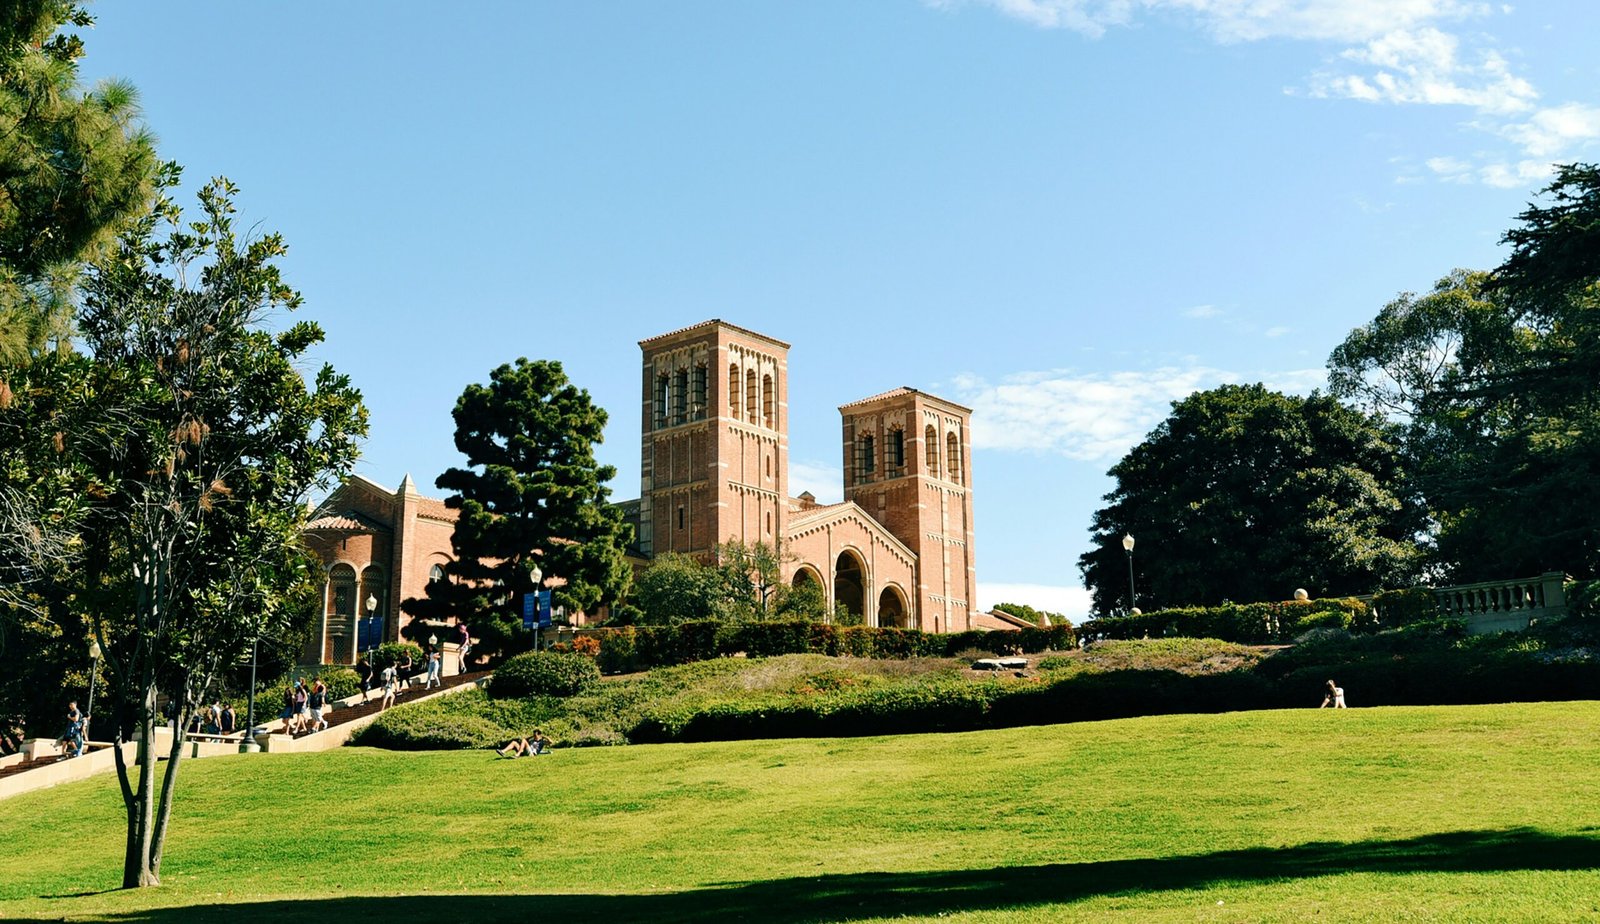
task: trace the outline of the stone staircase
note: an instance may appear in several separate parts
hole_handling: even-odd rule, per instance
[[[422,679],[415,679],[408,690],[404,686],[395,694],[394,707],[420,699],[425,695],[432,694],[477,682],[491,674],[488,670],[442,677],[441,686],[425,691]],[[383,697],[380,691],[374,691],[367,702],[356,701],[352,704],[343,704],[326,713],[326,718],[330,729],[374,715],[379,712]],[[308,731],[295,734],[296,740],[317,733]],[[275,719],[266,727],[281,726],[281,721]]]

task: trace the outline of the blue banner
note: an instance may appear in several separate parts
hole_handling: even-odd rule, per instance
[[[524,594],[523,601],[523,626],[525,630],[532,630],[539,615],[539,605],[542,594],[538,592],[529,592]]]
[[[538,611],[538,624],[540,628],[549,628],[552,624],[551,590],[543,590],[538,593],[539,606]]]

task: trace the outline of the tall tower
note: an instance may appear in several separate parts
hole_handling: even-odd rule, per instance
[[[926,631],[948,632],[969,630],[976,603],[971,476],[970,409],[911,388],[901,388],[841,406],[846,499],[856,503],[917,554],[917,598],[911,624]]]
[[[787,343],[715,319],[642,341],[642,387],[641,496],[638,545],[645,558],[671,551],[706,558],[717,543],[735,540],[775,544],[787,527],[788,408]]]

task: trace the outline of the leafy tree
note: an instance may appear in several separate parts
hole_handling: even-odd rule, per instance
[[[1038,610],[1028,605],[1011,603],[1000,603],[995,605],[993,609],[1041,626],[1048,624],[1052,625],[1071,624],[1069,620],[1062,614]]]
[[[615,468],[597,463],[593,447],[601,441],[607,414],[567,378],[559,362],[518,360],[493,370],[489,385],[468,385],[454,408],[456,448],[466,456],[468,468],[451,468],[436,480],[437,487],[452,492],[444,502],[460,512],[452,538],[454,560],[445,565],[446,579],[428,584],[426,597],[402,601],[403,611],[418,617],[440,619],[456,616],[466,621],[488,651],[503,651],[528,644],[521,626],[522,595],[535,589],[531,574],[537,566],[556,604],[577,612],[622,599],[632,576],[623,552],[631,537],[618,509],[608,502]]]
[[[48,530],[74,532],[68,565],[30,579],[46,606],[32,610],[58,625],[64,645],[85,647],[83,624],[104,650],[106,702],[94,732],[153,754],[159,694],[179,705],[179,723],[167,760],[130,767],[115,753],[128,822],[123,885],[130,888],[157,883],[179,775],[187,716],[203,704],[218,678],[245,658],[254,639],[285,637],[314,570],[300,542],[307,492],[350,468],[366,415],[348,380],[324,366],[308,386],[297,363],[323,336],[314,323],[299,322],[274,335],[262,327],[268,316],[301,303],[272,263],[285,251],[280,236],[241,241],[234,227],[233,186],[219,179],[201,191],[202,218],[186,225],[178,209],[164,200],[124,235],[114,254],[92,266],[84,282],[80,326],[87,355],[50,355],[13,371],[30,385],[0,416],[7,489],[48,515]]]
[[[726,601],[720,574],[689,556],[669,552],[655,557],[640,576],[633,589],[631,600],[642,612],[640,620],[643,624],[667,625],[696,620],[724,618]]]
[[[147,208],[159,169],[151,135],[137,125],[137,92],[125,81],[109,81],[87,91],[79,86],[77,63],[83,52],[82,39],[64,28],[90,26],[93,21],[79,5],[63,0],[14,0],[0,14],[0,191],[0,338],[0,361],[16,361],[51,344],[64,345],[71,331],[73,289],[82,260],[112,242],[116,231]]]
[[[1594,574],[1600,537],[1588,514],[1600,497],[1595,408],[1571,390],[1569,325],[1519,310],[1487,273],[1456,270],[1423,296],[1405,293],[1384,307],[1373,321],[1352,332],[1329,356],[1329,378],[1334,394],[1395,419],[1401,426],[1408,469],[1428,506],[1432,530],[1432,569],[1440,580],[1484,580],[1562,569]]]
[[[1079,557],[1079,569],[1100,613],[1129,609],[1127,561],[1120,540],[1125,533],[1136,536],[1137,605],[1196,605],[1283,598],[1298,586],[1324,593],[1357,593],[1410,583],[1420,558],[1414,540],[1424,523],[1397,451],[1395,427],[1358,412],[1323,394],[1302,398],[1273,392],[1260,385],[1230,385],[1194,394],[1173,404],[1171,415],[1109,471],[1118,484],[1092,519],[1093,550]]]

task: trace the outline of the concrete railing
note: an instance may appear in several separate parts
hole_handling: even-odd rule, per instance
[[[1548,572],[1537,577],[1487,582],[1436,588],[1433,594],[1442,616],[1466,619],[1469,630],[1475,633],[1483,633],[1527,629],[1533,622],[1565,616],[1568,610],[1564,589],[1565,575],[1561,572]]]

